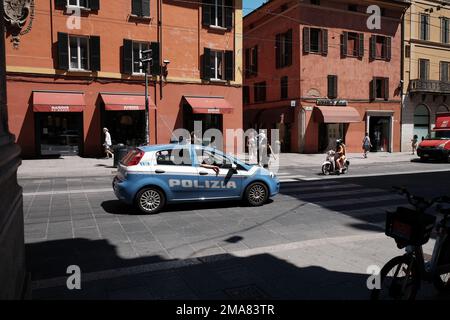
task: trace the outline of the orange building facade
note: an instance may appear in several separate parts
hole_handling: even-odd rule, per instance
[[[396,152],[400,150],[401,124],[401,92],[402,18],[408,6],[407,1],[366,1],[362,5],[360,1],[322,0],[293,1],[285,0],[272,0],[244,18],[244,128],[279,129],[282,152],[318,153],[334,148],[336,139],[343,138],[349,152],[361,152],[363,139],[366,132],[370,134],[373,146],[372,151]],[[374,4],[379,8],[381,28],[369,29],[367,8]]]
[[[49,1],[35,1],[31,31],[21,36],[18,48],[13,46],[11,33],[6,33],[8,107],[10,131],[15,135],[25,157],[44,156],[53,154],[95,156],[102,155],[104,137],[101,129],[107,127],[111,134],[113,144],[138,145],[145,143],[145,82],[140,60],[149,57],[142,52],[151,49],[152,65],[149,69],[149,122],[150,144],[168,143],[179,138],[172,135],[173,130],[183,128],[192,131],[194,120],[202,121],[203,131],[212,128],[221,130],[242,128],[242,0],[177,1],[173,0],[122,0],[110,1],[88,0],[53,0]],[[230,142],[225,141],[225,149],[229,148]]]

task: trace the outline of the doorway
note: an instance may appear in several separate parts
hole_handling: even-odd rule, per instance
[[[36,138],[38,154],[42,156],[55,156],[59,155],[66,156],[82,155],[83,137],[83,118],[81,112],[71,112],[67,113],[59,112],[40,112],[35,114],[36,116]]]
[[[370,116],[369,125],[369,134],[371,141],[372,145],[371,152],[391,152],[391,124],[392,118],[388,116]]]
[[[334,150],[336,147],[336,140],[341,139],[345,142],[345,129],[344,124],[319,123],[319,152],[325,152],[329,150]]]
[[[146,140],[145,129],[145,111],[139,110],[134,110],[132,111],[104,111],[103,120],[103,127],[107,127],[110,133],[113,146],[120,143],[127,146],[136,147],[145,144]]]

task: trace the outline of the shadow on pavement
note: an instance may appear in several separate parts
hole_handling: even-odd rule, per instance
[[[348,272],[335,272],[316,266],[300,268],[289,262],[268,254],[260,254],[247,257],[236,257],[230,254],[224,254],[202,258],[190,259],[190,265],[185,264],[177,268],[161,269],[159,271],[145,272],[112,278],[83,282],[83,276],[90,272],[107,270],[166,261],[157,256],[129,259],[121,258],[114,245],[104,240],[69,239],[58,241],[50,241],[27,245],[27,253],[28,267],[33,279],[46,279],[63,276],[68,277],[66,270],[69,265],[78,265],[81,270],[81,290],[68,290],[61,282],[60,287],[33,290],[33,299],[221,299],[244,300],[279,299],[368,299],[368,292],[366,285],[367,275]],[[47,259],[55,250],[61,253],[57,258]]]

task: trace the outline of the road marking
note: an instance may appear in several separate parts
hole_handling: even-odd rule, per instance
[[[71,194],[92,193],[100,193],[113,192],[113,188],[100,188],[96,189],[85,189],[75,190],[55,191],[41,192],[27,193],[23,193],[23,197],[30,196],[42,196],[67,194]]]
[[[236,257],[246,257],[266,253],[277,253],[281,251],[293,250],[310,247],[322,246],[326,246],[338,244],[366,241],[382,239],[386,238],[385,233],[365,233],[365,234],[337,237],[330,237],[289,243],[230,252],[226,254],[222,254],[202,257],[190,258],[182,260],[168,261],[158,263],[146,264],[137,266],[113,269],[95,272],[83,273],[83,283],[99,280],[111,279],[120,277],[140,274],[149,272],[170,270],[197,265],[214,261],[232,259]],[[47,279],[32,281],[32,290],[44,289],[58,287],[66,285],[67,277],[58,277]]]

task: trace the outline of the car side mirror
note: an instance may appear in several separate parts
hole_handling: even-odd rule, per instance
[[[237,173],[237,166],[234,162],[231,166],[231,171],[232,169],[233,173]]]

